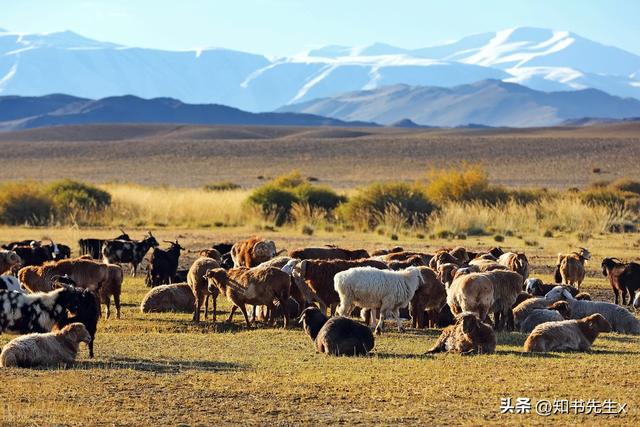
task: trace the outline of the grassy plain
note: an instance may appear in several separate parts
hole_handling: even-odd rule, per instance
[[[315,353],[311,343],[298,326],[289,330],[259,325],[247,331],[237,316],[231,325],[209,320],[193,326],[189,314],[140,314],[139,304],[146,290],[141,278],[125,278],[123,319],[101,320],[96,341],[96,359],[90,360],[83,349],[76,367],[64,370],[2,369],[0,422],[12,425],[215,425],[237,423],[248,425],[387,424],[420,425],[539,425],[558,424],[639,425],[640,403],[638,371],[640,367],[640,338],[609,333],[599,337],[590,353],[553,353],[533,356],[520,352],[526,335],[518,333],[499,333],[497,354],[471,357],[423,354],[440,334],[438,330],[412,330],[400,334],[390,330],[377,339],[374,353],[365,359],[333,358]],[[601,257],[612,255],[627,259],[637,258],[640,244],[639,234],[612,235],[595,232],[583,243],[573,233],[548,238],[537,235],[507,237],[501,246],[526,251],[533,266],[532,275],[550,280],[556,254],[581,244],[590,248],[595,258],[589,266],[585,289],[598,299],[611,300],[612,294],[598,268]],[[484,248],[496,244],[490,237],[470,237],[466,241],[422,240],[407,235],[396,242],[374,233],[336,232],[306,236],[292,230],[262,233],[283,248],[329,243],[372,249],[400,244],[407,248],[426,250],[461,244],[471,248]],[[500,414],[500,397],[530,397],[534,402],[540,399],[610,399],[627,404],[628,413],[622,416],[564,415],[549,416]],[[253,234],[253,228],[210,228],[174,229],[167,227],[155,230],[160,240],[178,237],[183,245],[194,250],[218,241],[232,240]],[[63,242],[75,242],[80,236],[110,237],[114,229],[90,229],[66,228],[37,229],[0,227],[0,241],[48,236]],[[219,320],[224,318],[230,307],[225,300],[220,306]],[[193,254],[184,254],[181,265],[188,266]],[[128,230],[135,239],[145,232],[140,229]],[[2,345],[12,336],[0,335]],[[534,241],[536,245],[524,245],[524,241]]]

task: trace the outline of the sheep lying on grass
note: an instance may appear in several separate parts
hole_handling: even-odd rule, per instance
[[[588,351],[598,334],[602,332],[611,332],[611,326],[607,320],[601,315],[596,313],[584,318],[576,320],[569,320],[554,322],[547,322],[537,326],[528,337],[524,344],[524,350],[528,352],[567,351]]]
[[[90,334],[82,323],[71,323],[59,331],[47,333],[34,333],[18,337],[14,339],[4,346],[0,355],[0,367],[24,367],[47,366],[70,365],[75,361],[81,341],[87,344],[92,340]]]
[[[195,300],[191,287],[186,283],[177,283],[179,284],[162,285],[152,288],[145,296],[142,301],[140,307],[141,312],[145,313],[156,312],[193,312]]]
[[[482,322],[477,318],[475,313],[464,312],[456,316],[456,323],[444,329],[434,347],[427,351],[427,353],[450,352],[466,354],[490,354],[495,352],[496,344],[496,336],[491,326]]]
[[[597,313],[601,314],[610,324],[613,331],[627,334],[640,335],[640,322],[626,309],[616,304],[599,301],[577,300],[562,286],[558,286],[549,292],[545,298],[555,300],[563,299],[567,301],[569,305],[573,319],[579,319]]]
[[[373,349],[375,342],[373,334],[369,328],[357,322],[345,317],[333,317],[329,319],[316,307],[309,307],[302,312],[300,319],[306,333],[315,343],[317,352],[332,355],[354,356],[365,355]]]
[[[534,309],[520,325],[520,331],[524,333],[529,333],[537,326],[545,322],[560,321],[571,319],[571,314],[569,306],[566,301],[559,301],[554,303],[545,309]]]
[[[340,304],[337,310],[337,315],[348,317],[355,306],[363,308],[379,309],[380,313],[378,322],[376,326],[376,334],[381,334],[384,319],[390,315],[397,321],[398,331],[402,330],[401,320],[399,314],[399,309],[408,306],[416,291],[423,281],[420,269],[414,266],[402,271],[380,270],[373,267],[357,267],[336,274],[334,278],[334,287],[340,298]]]

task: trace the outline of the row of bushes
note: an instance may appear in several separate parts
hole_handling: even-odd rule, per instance
[[[77,221],[79,217],[88,213],[94,213],[105,209],[111,205],[111,194],[94,186],[71,180],[62,180],[46,184],[29,181],[4,183],[0,185],[0,223],[11,225],[44,225],[59,222],[65,223]]]

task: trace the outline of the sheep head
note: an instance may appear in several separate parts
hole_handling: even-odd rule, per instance
[[[537,278],[529,278],[525,280],[525,289],[527,293],[534,295],[538,295],[539,292],[540,294],[540,287],[543,283],[541,279]]]
[[[478,327],[478,318],[472,313],[462,313],[459,317],[462,323],[462,329],[464,333],[468,335],[472,335],[476,331]]]
[[[263,240],[256,243],[253,249],[253,254],[255,258],[268,260],[276,256],[277,251],[276,250],[275,242],[271,240]]]
[[[611,324],[609,322],[605,317],[598,313],[589,316],[585,319],[592,329],[599,332],[611,332],[612,328]]]
[[[316,307],[307,307],[301,314],[298,321],[303,327],[308,336],[314,341],[319,332],[322,327],[327,321],[327,317]]]
[[[563,317],[565,319],[570,319],[571,317],[571,311],[569,306],[567,302],[565,301],[557,301],[548,307],[549,310],[555,310],[559,312]]]
[[[591,259],[591,255],[588,249],[581,247],[580,248],[579,256],[585,260],[589,260]]]
[[[67,325],[61,330],[62,334],[66,336],[73,342],[79,343],[83,342],[88,345],[91,341],[91,337],[84,324],[78,322]]]
[[[3,259],[5,263],[11,266],[22,263],[22,259],[20,257],[16,252],[12,251],[7,251],[4,250],[0,251],[0,259]]]
[[[555,286],[545,297],[546,300],[551,302],[562,301],[560,300],[567,301],[573,300],[575,299],[567,289],[563,286]]]
[[[215,268],[207,270],[204,276],[207,280],[209,284],[208,287],[209,292],[212,293],[212,287],[216,288],[223,292],[225,292],[228,283],[229,277],[226,271],[222,268]]]

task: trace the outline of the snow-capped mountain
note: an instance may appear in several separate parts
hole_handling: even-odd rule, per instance
[[[294,56],[270,60],[265,56],[217,48],[210,48],[182,51],[168,51],[130,47],[91,40],[71,32],[44,34],[18,34],[0,30],[0,94],[37,96],[52,93],[61,93],[90,98],[130,94],[146,98],[171,97],[190,103],[219,103],[251,111],[269,111],[282,106],[352,91],[373,89],[398,84],[451,87],[488,79],[498,79],[545,91],[556,91],[594,88],[619,96],[640,98],[640,56],[592,41],[570,32],[533,28],[516,28],[497,32],[472,35],[453,42],[417,49],[406,49],[382,43],[362,47],[336,46],[318,47]]]

